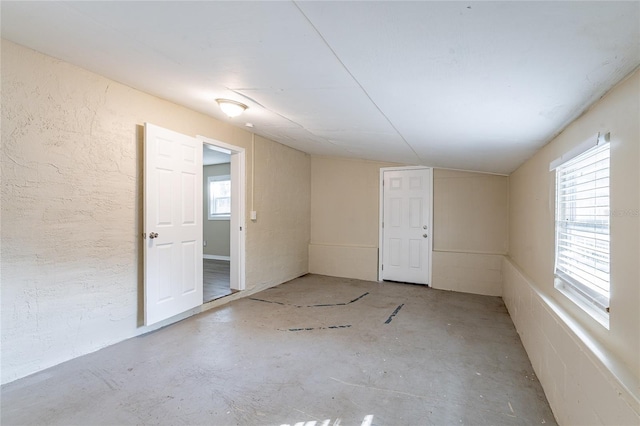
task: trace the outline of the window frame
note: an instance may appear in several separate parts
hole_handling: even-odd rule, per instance
[[[219,175],[215,176],[208,176],[207,181],[207,206],[208,220],[230,220],[231,216],[231,212],[227,213],[216,213],[212,211],[212,207],[214,200],[213,195],[211,189],[211,184],[214,182],[228,181],[231,183],[230,175]],[[231,199],[231,194],[228,198]]]
[[[611,206],[610,190],[611,186],[610,175],[611,171],[609,134],[602,136],[598,133],[595,144],[591,138],[590,143],[583,143],[576,149],[551,163],[550,169],[555,171],[554,248],[554,287],[603,326],[609,330],[609,307],[611,292],[611,274],[610,270],[611,236],[610,210]],[[567,209],[577,209],[576,203],[564,203],[566,207],[563,212],[559,197],[568,194],[559,187],[563,171],[582,162],[585,168],[590,164],[595,166],[601,160],[585,162],[589,157],[593,160],[604,151],[608,151],[606,167],[597,170],[606,170],[608,179],[605,196],[601,194],[604,187],[599,187],[600,192],[595,192],[583,201],[590,200],[599,203],[593,203],[594,215],[593,226],[598,228],[598,235],[604,235],[602,226],[606,224],[606,260],[607,264],[606,281],[608,287],[606,291],[593,282],[566,272],[558,268],[560,259],[569,263],[578,261],[560,253],[559,246],[559,239],[563,236],[571,236],[571,231],[565,231],[566,227],[560,226],[562,219],[573,215]],[[595,263],[603,260],[598,258],[596,247],[588,247],[580,246],[577,242],[570,246],[568,251],[572,251],[571,247],[580,251]],[[597,214],[596,209],[604,211],[608,217],[604,224],[596,220]],[[604,177],[593,176],[593,183]],[[578,180],[580,176],[573,176],[572,180]],[[606,196],[606,204],[601,203]],[[596,275],[587,271],[588,275]],[[590,238],[596,239],[594,230],[594,236]],[[577,224],[577,220],[571,222]]]

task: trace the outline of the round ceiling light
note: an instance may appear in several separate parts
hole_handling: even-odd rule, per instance
[[[232,118],[238,116],[244,112],[248,107],[248,106],[239,102],[231,100],[225,99],[216,99],[216,101],[219,105],[221,109],[228,117]]]

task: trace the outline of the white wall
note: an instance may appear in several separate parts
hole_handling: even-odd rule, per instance
[[[256,136],[255,170],[251,170],[252,154],[251,133],[107,79],[74,66],[6,41],[2,41],[2,105],[1,284],[2,383],[8,382],[64,361],[150,330],[142,325],[143,312],[141,227],[142,221],[142,163],[143,123],[148,122],[192,136],[201,135],[244,148],[247,153],[247,206],[253,191],[260,216],[256,223],[246,220],[246,293],[238,293],[227,300],[280,283],[308,272],[310,165],[309,155]],[[255,187],[251,187],[251,172],[256,174]]]
[[[640,156],[640,70],[621,83],[510,176],[509,258],[504,267],[504,299],[558,420],[566,424],[640,424],[640,220],[639,216],[640,198],[639,180]],[[610,187],[611,223],[610,261],[611,272],[610,329],[606,329],[554,288],[554,244],[555,174],[549,171],[549,163],[599,131],[611,131]]]

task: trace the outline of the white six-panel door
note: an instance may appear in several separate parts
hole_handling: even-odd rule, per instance
[[[419,169],[389,170],[383,171],[382,246],[382,262],[381,271],[382,279],[386,280],[422,284],[429,284],[432,229],[431,231],[432,169]]]
[[[145,325],[150,325],[203,304],[202,253],[202,143],[194,138],[145,123],[144,204],[144,261]]]

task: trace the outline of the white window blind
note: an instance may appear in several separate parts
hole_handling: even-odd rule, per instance
[[[556,172],[556,251],[555,274],[561,285],[568,286],[584,300],[601,312],[608,312],[610,285],[609,249],[610,245],[609,184],[609,143],[593,148],[557,167]]]

